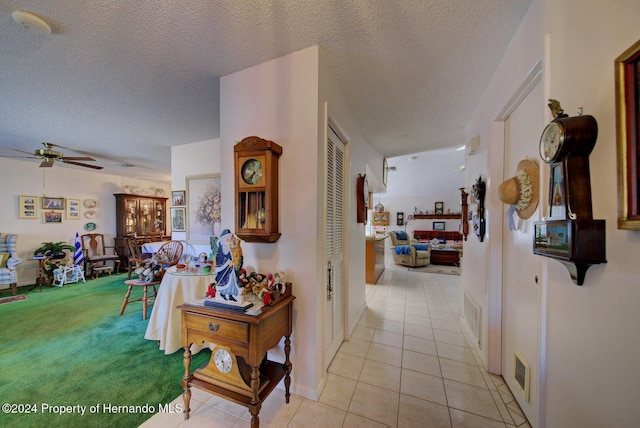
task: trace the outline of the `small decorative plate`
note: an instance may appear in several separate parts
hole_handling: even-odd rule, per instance
[[[84,229],[87,231],[91,231],[95,230],[97,226],[96,224],[92,222],[89,222],[84,225]]]
[[[85,200],[84,200],[83,204],[85,208],[96,208],[98,203],[97,202],[96,200],[92,199],[87,199]]]
[[[97,215],[96,211],[90,210],[87,211],[86,210],[84,214],[87,219],[93,219],[97,217]]]

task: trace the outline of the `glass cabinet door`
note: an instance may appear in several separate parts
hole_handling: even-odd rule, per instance
[[[155,216],[154,223],[154,232],[161,231],[165,231],[165,203],[163,202],[155,201],[155,205],[154,212]]]
[[[125,235],[134,235],[137,233],[138,219],[138,203],[137,199],[125,199],[124,204],[124,215]]]
[[[155,214],[153,212],[154,208],[152,200],[146,200],[140,199],[140,208],[139,212],[140,218],[140,234],[144,235],[148,234],[154,231],[153,228],[153,219],[155,218]]]

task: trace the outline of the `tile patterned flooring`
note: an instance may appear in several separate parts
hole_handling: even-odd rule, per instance
[[[471,428],[516,427],[531,428],[501,376],[490,375],[483,369],[476,351],[470,347],[459,324],[461,309],[460,276],[408,272],[405,268],[393,267],[386,269],[376,286],[367,286],[367,308],[350,340],[344,342],[331,364],[325,388],[317,402],[292,394],[289,405],[284,403],[284,394],[276,389],[265,402],[259,415],[262,427],[430,427]],[[245,408],[192,388],[191,418],[184,422],[182,414],[156,414],[141,427],[249,427],[251,416]],[[182,403],[180,396],[173,403]]]

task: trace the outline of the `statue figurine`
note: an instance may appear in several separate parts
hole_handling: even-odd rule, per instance
[[[242,303],[242,290],[238,284],[238,278],[235,269],[235,264],[233,258],[233,254],[231,250],[231,242],[235,239],[233,234],[227,229],[225,229],[218,240],[218,246],[215,258],[216,268],[215,266],[216,282],[216,299],[232,302]]]

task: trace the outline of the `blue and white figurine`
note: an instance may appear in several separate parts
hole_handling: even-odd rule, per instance
[[[217,242],[218,246],[215,256],[216,268],[215,266],[216,282],[216,294],[215,299],[226,303],[235,304],[244,304],[243,293],[243,288],[239,287],[235,269],[235,265],[231,248],[232,241],[237,238],[226,228],[221,235]]]

